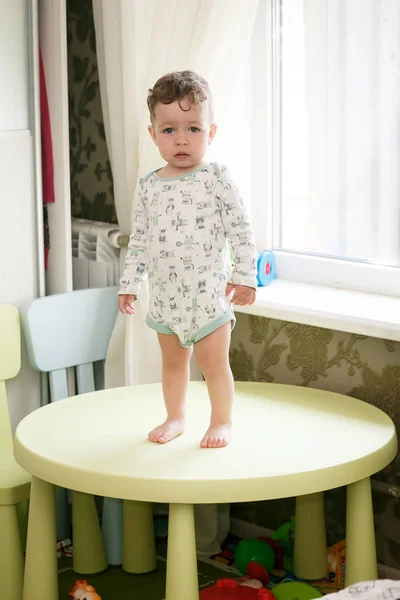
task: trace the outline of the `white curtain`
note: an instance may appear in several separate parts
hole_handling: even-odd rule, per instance
[[[240,83],[241,65],[245,59],[256,15],[258,0],[166,0],[93,0],[100,85],[107,141],[113,172],[116,208],[120,227],[126,235],[130,232],[138,179],[148,170],[162,164],[156,148],[148,135],[147,128],[149,120],[146,102],[147,89],[153,85],[157,78],[169,71],[188,68],[197,71],[209,80],[214,95],[216,116],[223,124],[228,118],[231,97]],[[111,343],[106,368],[107,385],[111,387],[128,384],[160,381],[161,360],[155,334],[145,326],[144,319],[148,304],[148,287],[144,285],[134,318],[119,316]]]
[[[126,234],[130,233],[138,180],[149,170],[163,164],[147,131],[149,119],[146,101],[147,91],[161,75],[173,70],[192,69],[208,79],[214,96],[216,118],[224,128],[229,119],[230,100],[240,83],[241,65],[245,62],[259,0],[93,0],[98,66],[106,135],[114,179],[115,202],[120,229]],[[109,387],[161,381],[161,358],[155,335],[144,323],[148,302],[148,288],[144,284],[134,317],[118,317],[112,338],[106,365],[106,383]],[[219,550],[210,546],[207,551]]]

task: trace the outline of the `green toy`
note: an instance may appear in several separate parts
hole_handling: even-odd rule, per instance
[[[273,589],[273,593],[276,599],[277,600],[313,600],[319,598],[321,598],[323,594],[315,588],[308,584],[301,582],[287,582],[276,585]]]
[[[267,573],[270,573],[274,567],[275,563],[275,555],[271,546],[264,541],[259,539],[249,539],[241,542],[238,547],[235,554],[235,563],[238,570],[243,574],[248,574],[247,566],[251,563],[256,563],[264,568]]]
[[[270,537],[274,540],[289,541],[291,537],[294,533],[295,525],[295,518],[296,517],[292,516],[290,522],[285,523],[278,528]]]

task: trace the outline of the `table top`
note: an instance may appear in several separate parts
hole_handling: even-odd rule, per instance
[[[230,445],[222,449],[200,449],[199,443],[207,427],[209,418],[209,402],[205,382],[191,382],[188,393],[187,432],[167,445],[159,445],[147,441],[147,432],[162,421],[165,415],[160,384],[134,386],[100,391],[73,397],[45,406],[27,416],[19,425],[16,432],[14,450],[17,462],[30,473],[44,480],[67,488],[105,496],[142,501],[196,504],[252,501],[295,496],[331,489],[357,481],[373,474],[385,467],[397,454],[397,439],[393,423],[387,415],[373,406],[352,398],[329,392],[294,386],[259,383],[236,383],[234,409],[234,438]]]

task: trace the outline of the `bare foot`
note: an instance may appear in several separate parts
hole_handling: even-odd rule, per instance
[[[221,423],[211,422],[210,426],[207,431],[200,444],[201,448],[219,448],[227,446],[230,442],[232,438],[232,427],[230,423]]]
[[[185,420],[171,420],[167,419],[164,423],[157,427],[148,434],[148,439],[153,442],[163,444],[169,442],[175,438],[183,433],[185,428]]]

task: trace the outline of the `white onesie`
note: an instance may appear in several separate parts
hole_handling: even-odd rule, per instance
[[[148,274],[150,290],[150,304],[146,323],[157,332],[177,335],[182,346],[188,347],[227,322],[235,323],[235,317],[229,301],[225,296],[227,282],[256,288],[256,250],[253,233],[244,205],[226,167],[212,163],[177,178],[160,178],[154,170],[141,180],[141,189],[119,294],[138,294],[140,284]],[[231,245],[234,261],[233,274],[227,239]]]

